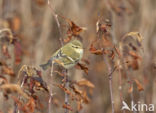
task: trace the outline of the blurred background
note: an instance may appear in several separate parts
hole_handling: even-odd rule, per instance
[[[121,39],[126,33],[136,31],[140,33],[143,37],[143,45],[144,51],[142,56],[141,64],[138,70],[129,74],[138,79],[143,87],[144,91],[138,91],[135,84],[134,85],[133,96],[136,103],[139,101],[142,103],[152,104],[156,104],[156,89],[155,85],[156,67],[156,20],[156,0],[50,0],[54,10],[58,14],[63,16],[66,18],[70,19],[79,26],[84,27],[88,29],[81,33],[83,39],[83,43],[85,50],[84,55],[84,59],[86,59],[91,63],[88,65],[88,76],[83,71],[74,68],[69,71],[70,79],[75,80],[80,80],[83,78],[85,78],[92,82],[95,86],[95,87],[88,96],[90,98],[90,102],[88,104],[84,104],[82,110],[79,111],[79,113],[111,113],[112,111],[109,87],[109,81],[107,68],[102,56],[95,55],[90,53],[89,49],[92,42],[97,38],[96,33],[96,23],[101,17],[105,20],[109,20],[111,24],[111,30],[113,33],[113,41],[117,46]],[[8,65],[13,68],[16,76],[12,77],[8,76],[10,83],[17,83],[17,74],[22,65],[31,65],[39,67],[39,64],[44,63],[57,49],[61,47],[59,39],[59,30],[57,26],[56,22],[51,10],[47,4],[47,0],[0,0],[0,29],[6,28],[10,28],[15,36],[17,37],[21,44],[22,51],[20,64],[16,65],[13,59],[13,54],[11,59],[7,60]],[[120,79],[118,71],[115,71],[112,79],[114,102],[115,113],[121,113],[121,106],[122,106],[120,86],[122,86],[122,97],[129,105],[131,100],[129,90],[129,85],[125,76],[122,76],[122,83],[120,83]],[[57,112],[63,112],[62,104],[64,99],[64,92],[60,89],[58,87],[54,87],[54,92],[58,102],[58,106],[53,105],[52,113]],[[14,102],[7,100],[7,102],[1,93],[0,109],[3,113],[7,113],[12,108]],[[41,103],[45,106],[43,110],[39,111],[36,111],[36,113],[47,113],[47,99],[44,93],[41,93]],[[53,81],[57,83],[61,82],[61,78],[57,76],[54,76]],[[47,81],[49,72],[44,72],[43,77],[45,81]],[[62,38],[67,38],[64,28],[62,26],[62,30],[64,34]],[[9,45],[9,50],[11,54],[13,53],[13,47]],[[74,110],[72,112],[76,112],[74,102],[71,102]],[[61,24],[63,24],[64,19],[58,18]],[[1,53],[0,54],[1,60],[6,60]],[[131,111],[126,111],[128,113]]]

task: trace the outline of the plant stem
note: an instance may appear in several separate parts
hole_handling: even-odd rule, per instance
[[[108,61],[104,55],[103,53],[103,58],[107,68],[109,75],[109,86],[111,99],[112,111],[112,113],[114,113],[114,99],[113,94],[112,81],[112,75],[115,69],[114,67],[113,71],[109,63],[108,62]]]
[[[65,76],[65,88],[68,89],[69,87],[68,74],[68,70],[65,70],[64,74]],[[69,96],[66,92],[65,94],[65,104],[68,105],[69,101]],[[68,113],[68,109],[65,109],[65,113]]]
[[[53,86],[52,82],[53,78],[52,80],[53,74],[53,68],[54,62],[52,61],[51,69],[50,78],[50,83],[49,81],[50,84],[49,95],[48,108],[48,113],[51,113],[51,109],[52,103],[51,105],[53,96],[52,86]]]

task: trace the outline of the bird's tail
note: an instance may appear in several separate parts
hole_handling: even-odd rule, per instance
[[[43,70],[47,70],[49,66],[50,68],[51,64],[51,58],[47,63],[43,64],[40,65],[40,66]]]

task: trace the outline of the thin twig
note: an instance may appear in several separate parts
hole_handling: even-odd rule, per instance
[[[103,58],[106,65],[107,69],[109,73],[109,86],[111,99],[112,109],[112,113],[114,113],[114,99],[113,94],[112,81],[112,75],[116,68],[115,67],[112,72],[112,69],[109,63],[104,54],[103,53]]]
[[[119,66],[119,87],[120,97],[121,105],[123,101],[122,88],[122,83],[121,70]],[[125,110],[123,110],[123,113],[125,113]]]
[[[50,83],[49,81],[50,84],[49,95],[48,108],[48,113],[51,113],[51,108],[52,104],[50,103],[52,103],[53,93],[52,89],[53,83],[52,85],[53,81],[52,83],[53,78],[52,80],[53,74],[53,70],[54,62],[52,61],[51,69],[50,78]]]
[[[58,16],[55,12],[49,0],[48,1],[48,5],[50,8],[55,19],[59,30],[60,36],[59,41],[60,39],[61,46],[63,46],[62,32],[61,30],[60,23],[58,19]]]
[[[64,74],[65,76],[65,88],[69,88],[68,73],[67,75],[68,71],[66,69]],[[66,92],[65,94],[65,104],[68,105],[69,101],[69,96]],[[65,109],[65,113],[68,113],[68,109]]]

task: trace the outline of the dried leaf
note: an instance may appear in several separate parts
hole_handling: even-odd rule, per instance
[[[76,25],[73,21],[69,20],[67,21],[70,27],[69,28],[67,32],[67,34],[71,34],[73,36],[78,36],[85,28],[80,27]]]
[[[54,72],[63,77],[64,77],[64,74],[58,71],[54,71]]]
[[[73,85],[70,86],[75,93],[76,94],[81,95],[82,93],[82,91],[78,89]]]
[[[0,85],[8,83],[8,81],[4,76],[0,75]]]
[[[32,98],[30,98],[28,102],[24,105],[25,109],[26,109],[30,112],[28,113],[34,113],[35,109],[36,104],[35,106],[35,100]]]
[[[136,79],[134,79],[135,82],[137,86],[138,91],[143,91],[144,89],[141,83]]]
[[[79,81],[76,83],[80,86],[86,86],[91,88],[95,88],[94,84],[89,81],[90,80],[83,79]]]
[[[62,107],[71,111],[73,111],[72,107],[68,104],[67,106],[67,104],[63,104],[63,106]]]
[[[83,59],[80,61],[82,61],[89,65],[90,63],[87,59]]]
[[[0,87],[4,92],[8,94],[9,93],[17,93],[26,98],[29,99],[29,96],[25,93],[23,91],[19,85],[15,84],[5,84],[1,86]]]
[[[136,39],[141,45],[143,38],[140,34],[139,32],[131,32],[127,33],[124,37],[131,36],[132,38],[136,38]]]
[[[101,32],[105,33],[109,31],[109,29],[111,26],[111,25],[107,23],[103,24],[99,22],[101,21],[99,19],[96,24],[96,30],[97,32]],[[109,20],[108,19],[108,21],[109,21]]]
[[[11,76],[14,76],[15,74],[13,70],[7,66],[3,66],[2,68],[2,72],[5,74],[7,74]]]
[[[14,45],[15,49],[14,47],[15,60],[15,64],[19,64],[21,62],[22,50],[21,45],[18,41],[14,41]]]
[[[8,28],[5,28],[0,30],[0,35],[2,35],[0,39],[0,41],[5,42],[7,42],[12,43],[14,38],[13,37],[12,31]]]
[[[45,0],[35,0],[38,5],[43,6],[46,4]]]
[[[7,57],[7,58],[11,58],[10,53],[9,55],[8,47],[6,45],[2,45],[2,51],[3,55]]]
[[[77,101],[77,109],[79,112],[82,108],[82,104],[81,100],[79,101]]]
[[[65,44],[66,43],[69,42],[72,38],[72,36],[68,36],[68,37],[64,39]]]
[[[128,91],[128,93],[132,93],[133,91],[133,87],[131,85]]]
[[[83,91],[82,98],[83,96],[83,102],[87,104],[91,101],[90,100],[87,95],[86,91]]]
[[[94,45],[92,43],[89,50],[92,54],[101,55],[103,54],[103,50],[101,50],[103,49],[99,50],[92,46]]]
[[[141,61],[142,58],[134,52],[133,51],[129,51],[129,54],[135,59],[140,59]]]
[[[21,21],[19,17],[17,16],[15,16],[12,21],[12,29],[16,32],[20,30],[21,25]]]
[[[56,85],[60,88],[66,93],[72,97],[73,95],[71,91],[70,91],[62,85],[60,84],[58,85]]]
[[[88,76],[88,67],[87,66],[83,64],[77,63],[76,68],[83,70]]]

